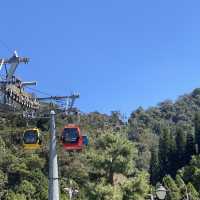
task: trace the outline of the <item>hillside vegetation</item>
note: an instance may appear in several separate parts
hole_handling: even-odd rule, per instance
[[[70,121],[70,118],[63,119],[59,113],[56,117],[57,131],[58,138],[57,142],[61,200],[68,200],[68,195],[64,190],[65,187],[72,187],[78,189],[80,193],[73,199],[90,200],[141,200],[148,199],[148,196],[154,189],[158,183],[162,183],[168,190],[167,195],[167,200],[183,200],[187,191],[191,200],[196,200],[200,199],[200,158],[199,154],[200,150],[200,89],[195,89],[191,94],[182,96],[175,102],[168,100],[146,110],[140,107],[132,113],[127,122],[123,121],[121,114],[118,112],[113,112],[109,115],[102,114],[97,112],[80,115],[80,124],[82,131],[89,136],[89,145],[81,152],[68,152],[64,151],[60,143],[59,136],[64,125]],[[21,146],[21,137],[24,129],[26,129],[26,124],[23,118],[18,115],[10,114],[0,114],[0,199],[5,200],[48,200],[48,167],[49,123],[48,119],[34,119],[29,122],[30,127],[37,127],[41,129],[43,136],[43,149],[32,152],[25,151]]]

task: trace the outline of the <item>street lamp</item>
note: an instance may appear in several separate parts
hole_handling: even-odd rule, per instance
[[[65,191],[68,192],[70,200],[72,200],[73,196],[76,196],[74,195],[78,194],[79,191],[77,189],[71,188],[64,188]]]
[[[156,197],[157,195],[158,199],[163,200],[165,199],[167,190],[166,190],[164,186],[160,185],[156,188]]]
[[[151,191],[151,194],[148,194],[149,198],[147,199],[152,200],[164,200],[166,196],[167,191],[164,186],[163,187],[160,183],[156,188],[156,190],[154,191]],[[155,191],[155,195],[154,194]]]

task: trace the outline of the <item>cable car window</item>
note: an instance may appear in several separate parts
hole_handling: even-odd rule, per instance
[[[66,143],[70,143],[72,144],[77,142],[79,137],[78,130],[77,128],[65,128],[63,132],[63,141]]]
[[[31,130],[30,131],[26,131],[24,134],[24,135],[23,139],[25,144],[36,144],[38,139],[38,135],[37,131]]]

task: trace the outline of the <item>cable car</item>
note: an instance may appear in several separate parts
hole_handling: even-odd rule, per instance
[[[64,149],[68,151],[72,151],[74,150],[79,151],[83,149],[84,145],[86,145],[88,144],[88,140],[87,136],[83,136],[81,133],[79,126],[72,124],[70,124],[65,126],[62,132],[61,139]]]
[[[41,135],[39,129],[35,128],[31,128],[33,129],[28,129],[24,131],[23,136],[23,148],[27,150],[33,150],[40,149],[42,144]]]

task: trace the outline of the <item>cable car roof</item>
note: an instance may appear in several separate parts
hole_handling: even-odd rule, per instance
[[[67,124],[69,125],[65,125],[64,128],[80,128],[78,125],[74,124]]]
[[[27,129],[23,132],[30,131],[34,131],[32,130],[39,132],[39,129],[37,128],[29,128]]]

